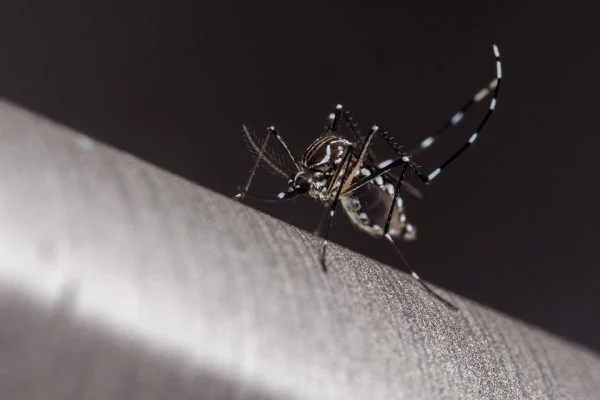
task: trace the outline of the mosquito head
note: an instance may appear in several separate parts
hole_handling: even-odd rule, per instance
[[[311,180],[309,174],[305,171],[299,171],[290,177],[289,182],[288,180],[289,185],[289,189],[291,189],[298,194],[303,194],[308,192],[310,188],[311,184]]]
[[[311,178],[309,173],[305,171],[299,171],[290,176],[288,180],[288,187],[287,192],[282,192],[278,194],[278,199],[290,198],[302,194],[306,194],[310,190],[311,186]]]

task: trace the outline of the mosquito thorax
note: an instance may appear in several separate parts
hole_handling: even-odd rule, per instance
[[[348,146],[352,143],[344,138],[332,135],[326,135],[318,138],[310,144],[304,153],[302,159],[302,164],[309,170],[313,170],[325,171],[331,169],[336,169],[338,165],[342,162],[345,152]]]
[[[335,189],[339,187],[340,182],[335,182],[331,188],[331,180],[342,162],[347,149],[351,142],[343,138],[329,134],[318,138],[310,144],[304,153],[301,160],[301,164],[304,169],[310,184],[310,188],[308,192],[311,197],[325,201],[329,200],[329,194],[334,191],[332,190],[327,194],[328,188]]]

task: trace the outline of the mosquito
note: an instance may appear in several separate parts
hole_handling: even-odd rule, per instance
[[[493,48],[496,66],[496,76],[489,84],[478,91],[431,136],[426,137],[418,146],[406,152],[394,140],[387,131],[374,124],[364,136],[348,110],[338,103],[333,113],[329,114],[325,128],[321,135],[310,144],[301,157],[296,158],[274,126],[268,127],[266,135],[262,141],[256,137],[243,125],[243,133],[251,151],[257,156],[245,186],[234,198],[241,199],[245,197],[257,200],[274,201],[286,200],[305,194],[321,202],[328,208],[317,228],[317,233],[322,233],[323,242],[321,256],[322,267],[326,272],[326,256],[329,234],[333,224],[334,216],[340,203],[345,213],[355,227],[376,238],[383,238],[392,246],[411,273],[412,277],[430,294],[454,310],[459,310],[456,306],[431,289],[408,262],[396,244],[394,238],[411,241],[417,238],[417,228],[407,220],[404,202],[400,195],[401,189],[417,197],[421,196],[420,191],[406,181],[407,173],[413,173],[423,184],[428,185],[439,177],[440,173],[469,148],[478,138],[496,107],[502,74],[502,65],[498,47],[494,43]],[[432,146],[442,135],[461,122],[468,110],[492,93],[488,110],[466,142],[438,166],[426,174],[413,159],[416,155]],[[276,199],[264,199],[250,194],[249,189],[261,160],[273,174],[289,179],[287,190],[279,193]],[[382,139],[398,154],[394,159],[378,162],[371,147],[376,136]],[[268,141],[273,135],[285,152],[284,157],[268,148]],[[339,129],[342,119],[353,134],[354,140],[343,137]],[[392,170],[399,171],[399,176],[392,175]],[[324,233],[321,227],[326,220]]]

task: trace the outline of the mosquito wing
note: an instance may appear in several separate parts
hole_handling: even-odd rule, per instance
[[[262,153],[261,161],[263,161],[262,165],[271,173],[277,176],[288,178],[296,169],[287,156],[285,157],[277,152],[269,144]],[[262,139],[255,134],[250,132],[246,126],[242,124],[242,131],[244,139],[250,151],[254,157],[258,157],[261,152],[261,148],[266,138]]]

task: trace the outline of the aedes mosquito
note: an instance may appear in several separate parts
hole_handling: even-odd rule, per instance
[[[290,199],[301,194],[306,194],[324,203],[329,209],[319,225],[317,233],[321,231],[322,222],[328,218],[323,240],[321,259],[322,267],[326,270],[325,259],[329,234],[339,202],[355,227],[372,236],[384,238],[391,244],[413,276],[425,290],[451,308],[457,310],[456,306],[433,291],[419,276],[408,262],[394,241],[394,237],[409,241],[416,239],[416,228],[406,218],[404,203],[399,194],[401,189],[419,197],[420,191],[405,181],[407,172],[412,172],[425,184],[430,184],[450,164],[475,142],[496,107],[502,74],[502,66],[498,48],[494,43],[493,47],[496,63],[496,77],[485,87],[480,90],[431,136],[424,139],[417,147],[405,153],[387,132],[374,124],[366,135],[361,134],[349,111],[338,104],[333,112],[328,117],[325,131],[309,145],[300,159],[296,159],[274,126],[268,127],[266,136],[262,142],[253,136],[244,124],[243,132],[250,148],[257,156],[245,186],[234,198],[241,199],[247,197],[259,200],[274,201]],[[423,173],[420,166],[413,161],[413,157],[436,142],[441,135],[460,122],[471,107],[487,97],[492,92],[492,97],[487,112],[475,130],[461,147],[428,174]],[[288,189],[278,194],[276,199],[263,199],[252,195],[248,192],[258,166],[262,160],[271,172],[288,179]],[[377,162],[371,146],[375,136],[381,137],[398,154],[397,158],[381,162]],[[271,135],[276,138],[285,152],[285,159],[266,146]],[[342,118],[355,136],[354,142],[341,136],[339,126]],[[399,178],[391,174],[392,169],[400,169]]]

